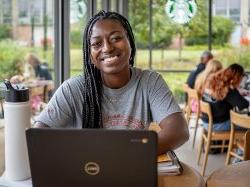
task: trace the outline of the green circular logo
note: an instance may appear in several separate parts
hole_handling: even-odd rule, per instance
[[[189,22],[195,15],[197,11],[197,5],[195,1],[196,0],[168,0],[167,4],[166,5],[165,10],[169,18],[174,22],[180,24],[184,24]]]

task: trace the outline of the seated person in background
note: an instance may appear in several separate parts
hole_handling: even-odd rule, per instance
[[[248,75],[246,73],[244,74],[238,89],[241,95],[244,96],[250,96],[250,90],[248,90],[248,85],[247,87],[248,82],[247,84],[248,79]]]
[[[47,63],[43,63],[43,65],[36,55],[32,54],[33,53],[28,53],[25,58],[26,64],[25,62],[23,75],[16,75],[12,77],[11,76],[10,82],[15,84],[20,83],[26,81],[32,81],[37,79],[40,80],[52,80],[52,77],[48,69],[48,67]]]
[[[201,56],[200,61],[200,62],[197,66],[195,70],[191,71],[190,75],[188,76],[187,83],[190,88],[194,88],[197,75],[203,71],[205,69],[206,65],[213,57],[212,53],[209,51],[204,51]]]
[[[198,75],[195,82],[195,87],[194,87],[197,91],[199,95],[202,95],[204,91],[204,86],[207,79],[210,75],[222,69],[222,65],[220,61],[212,59],[211,59],[206,66],[204,71],[203,71],[199,74]],[[196,112],[198,109],[198,105],[197,100],[192,100],[191,103],[191,108],[192,112]]]
[[[238,64],[232,64],[227,68],[216,73],[210,76],[206,82],[203,95],[202,96],[202,100],[206,101],[206,102],[210,103],[211,108],[213,117],[213,130],[218,131],[229,131],[231,126],[230,123],[230,110],[235,107],[241,110],[245,108],[249,107],[249,103],[243,96],[242,97],[237,89],[239,85],[244,74],[244,70],[242,66]],[[206,115],[202,115],[202,119],[204,123],[204,128],[207,129],[208,127],[208,118]]]
[[[206,81],[210,75],[211,76],[214,72],[215,73],[222,69],[223,66],[222,65],[220,61],[213,59],[212,60],[211,59],[207,65],[206,64],[205,70],[200,73],[197,77],[195,83],[195,87],[194,87],[198,92],[201,96],[204,92],[204,88]]]
[[[37,56],[35,54],[29,53],[28,55],[27,53],[26,59],[25,57],[27,63],[32,66],[35,73],[35,77],[41,80],[52,80],[52,77],[48,69],[48,67],[47,63],[41,63],[41,62]]]
[[[84,74],[70,79],[64,82],[56,91],[47,106],[37,118],[34,127],[68,128],[94,128],[117,129],[148,129],[151,122],[157,122],[162,129],[158,133],[158,154],[166,153],[166,151],[174,149],[183,144],[189,137],[187,126],[185,119],[169,88],[161,76],[161,75],[153,71],[143,70],[133,67],[135,54],[136,51],[134,37],[131,27],[127,19],[121,15],[115,12],[101,11],[90,19],[86,26],[83,38],[84,40],[84,47],[83,51],[84,57]]]

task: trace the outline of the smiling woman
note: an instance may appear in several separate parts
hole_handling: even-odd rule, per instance
[[[84,55],[84,75],[72,78],[64,82],[57,90],[45,109],[36,120],[35,127],[55,127],[60,128],[64,127],[85,128],[128,129],[148,129],[151,122],[156,122],[160,125],[161,130],[158,134],[158,153],[160,154],[177,147],[184,143],[188,138],[188,132],[185,120],[180,109],[167,85],[160,74],[153,71],[137,69],[133,67],[135,54],[136,50],[135,46],[134,37],[131,27],[126,18],[119,14],[114,12],[109,12],[101,11],[90,19],[85,29],[84,36],[84,47],[83,51]]]
[[[118,21],[114,20],[106,19],[108,20],[103,20],[97,21],[93,27],[91,36],[90,40],[91,46],[91,58],[92,62],[101,72],[103,83],[107,86],[111,88],[119,88],[123,86],[128,82],[130,78],[129,63],[129,59],[131,55],[131,49],[129,41],[126,32],[123,27]],[[123,77],[123,79],[120,78]]]

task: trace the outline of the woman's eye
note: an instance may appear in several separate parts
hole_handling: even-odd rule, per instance
[[[97,47],[101,46],[101,42],[94,42],[92,43],[91,44],[92,47]]]
[[[120,36],[114,36],[116,37],[112,37],[111,40],[113,42],[115,42],[121,40],[123,38]]]

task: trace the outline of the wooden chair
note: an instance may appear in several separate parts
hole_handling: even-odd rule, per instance
[[[208,124],[208,128],[207,132],[203,127],[202,131],[202,135],[201,140],[198,151],[198,164],[200,164],[200,161],[202,149],[205,144],[205,149],[204,158],[201,171],[202,176],[204,176],[208,158],[208,155],[210,148],[222,148],[222,153],[224,149],[224,148],[229,147],[224,143],[221,145],[211,145],[211,141],[216,140],[222,140],[222,142],[224,142],[230,138],[230,133],[229,131],[221,132],[213,132],[212,128],[213,124],[213,120],[211,108],[209,104],[203,101],[200,101],[200,111],[208,116],[208,120],[209,120]]]
[[[231,129],[229,146],[227,154],[226,163],[224,164],[228,165],[230,163],[231,157],[235,157],[241,160],[250,160],[250,130],[241,133],[244,133],[242,137],[240,139],[239,137],[237,138],[235,134],[236,133],[235,128],[237,126],[245,128],[250,128],[250,116],[248,116],[244,114],[240,114],[232,110],[230,111]],[[238,155],[234,150],[235,149],[239,149],[243,151],[243,156]]]
[[[53,92],[54,88],[54,84],[53,81],[47,81],[49,82],[45,85],[44,90],[44,102],[47,103],[48,103],[48,102],[50,98],[48,97],[50,97],[49,93],[52,92]]]
[[[185,115],[185,117],[188,111],[188,98],[187,98],[189,87],[187,83],[185,83],[182,85],[182,89],[185,95],[185,104],[182,110],[183,110],[183,111]]]
[[[192,145],[194,148],[196,136],[198,125],[199,120],[200,116],[200,96],[197,91],[197,90],[189,88],[188,91],[188,102],[187,104],[188,106],[186,118],[187,118],[187,123],[189,124],[191,117],[191,116],[195,118],[194,137],[193,135],[193,138]],[[192,104],[193,102],[197,102],[197,109],[194,111],[192,111]]]

